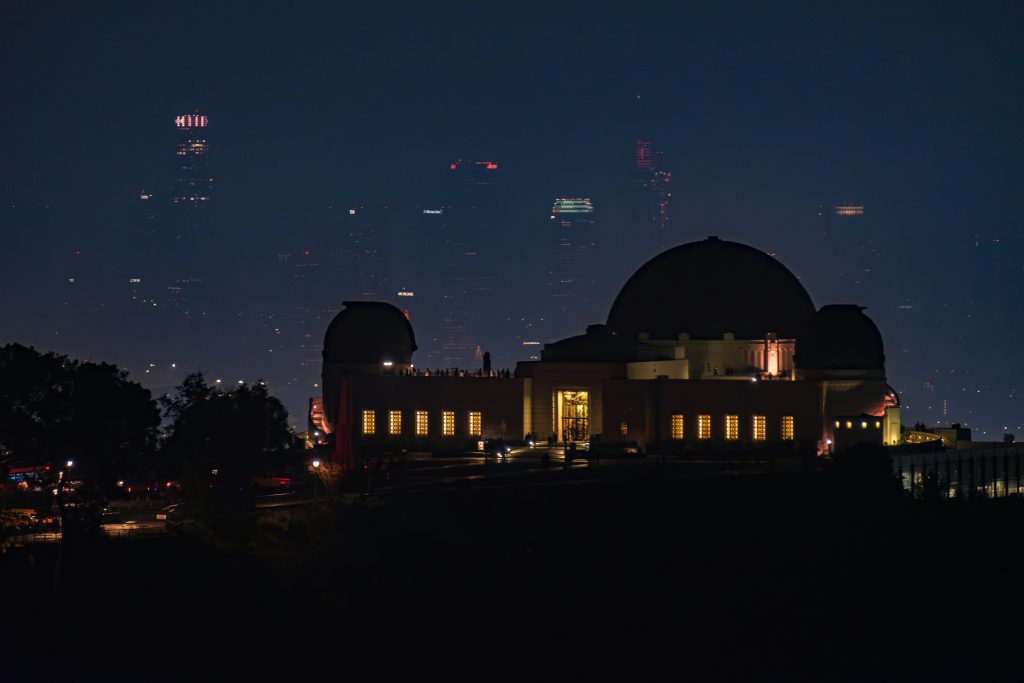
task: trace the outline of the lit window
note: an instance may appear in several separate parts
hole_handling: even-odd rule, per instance
[[[671,438],[678,440],[684,438],[684,416],[680,413],[673,413],[671,416]]]
[[[836,428],[840,428],[841,424],[839,420],[836,420],[835,422],[835,426]]]
[[[416,411],[415,418],[415,427],[417,436],[426,436],[428,433],[428,411]]]
[[[621,424],[620,422],[620,434],[624,436],[628,436],[628,425],[626,422],[622,422]]]
[[[454,411],[443,411],[442,416],[442,434],[445,436],[453,436],[455,433],[455,415]]]
[[[880,421],[875,421],[874,425],[876,429],[877,429],[881,427],[881,425]]]
[[[362,410],[362,435],[371,435],[375,434],[375,410]]]
[[[481,419],[481,413],[478,411],[469,411],[469,436],[479,436],[482,434]]]
[[[852,427],[852,421],[847,420],[845,424],[845,425],[847,429],[851,429]]]
[[[867,428],[867,423],[866,421],[862,421],[861,424],[861,428],[863,429]]]
[[[698,439],[711,439],[711,419],[710,415],[698,415]]]
[[[755,415],[753,418],[753,433],[755,441],[762,441],[766,440],[766,417],[762,415]]]
[[[395,410],[389,411],[389,435],[401,435],[402,431],[402,420],[401,411]]]
[[[725,422],[725,438],[728,440],[738,440],[738,415],[726,415]]]
[[[783,440],[794,440],[794,416],[783,416],[781,420],[781,431]]]

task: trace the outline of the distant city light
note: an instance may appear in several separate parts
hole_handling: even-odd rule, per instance
[[[439,215],[443,214],[443,209],[423,209],[422,212],[423,214],[432,215]]]
[[[594,209],[590,198],[556,198],[552,210],[552,214],[569,213],[593,213]]]
[[[406,297],[412,297],[414,296],[414,292],[410,291],[402,290],[397,292],[398,297],[399,296]]]
[[[846,204],[840,204],[833,207],[836,215],[839,216],[858,216],[864,214],[864,205]]]

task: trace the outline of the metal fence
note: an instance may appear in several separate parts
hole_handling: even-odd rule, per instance
[[[893,468],[900,478],[904,488],[916,498],[933,499],[937,498],[954,499],[997,498],[1024,493],[1024,480],[1021,469],[1021,462],[1024,448],[1021,444],[1002,447],[938,451],[921,453],[893,455]]]

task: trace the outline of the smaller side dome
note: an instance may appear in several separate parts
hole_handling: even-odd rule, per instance
[[[379,302],[345,301],[343,310],[337,314],[328,327],[324,340],[323,359],[325,365],[378,365],[389,360],[396,365],[408,365],[412,363],[412,354],[417,348],[412,327],[402,311],[389,303]]]
[[[825,305],[812,316],[796,339],[794,362],[797,368],[819,370],[883,370],[885,357],[882,337],[875,323],[863,312],[865,307],[849,304]]]

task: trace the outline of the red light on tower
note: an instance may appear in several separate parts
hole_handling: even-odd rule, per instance
[[[206,115],[192,114],[187,115],[180,115],[175,118],[175,125],[179,128],[206,127],[208,124],[208,118]]]
[[[635,169],[645,168],[649,169],[654,167],[654,161],[652,151],[652,144],[650,140],[636,140]]]

